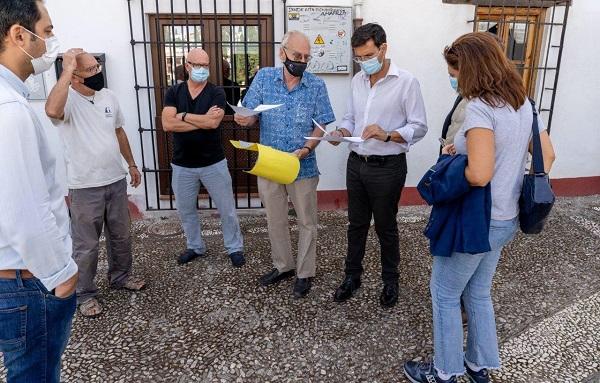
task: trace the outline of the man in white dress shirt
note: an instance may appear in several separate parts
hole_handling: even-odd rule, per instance
[[[55,159],[48,142],[44,128],[27,101],[29,91],[23,82],[32,74],[39,74],[51,68],[58,53],[59,48],[47,10],[41,0],[1,0],[0,5],[0,151],[0,250],[0,350],[3,354],[8,383],[21,382],[37,382],[58,383],[60,379],[60,362],[69,338],[72,318],[76,308],[77,265],[71,257],[72,249],[67,208],[64,197],[67,190],[55,180]]]
[[[399,68],[386,57],[387,47],[385,31],[381,26],[371,23],[360,27],[354,33],[351,41],[355,62],[359,63],[362,69],[352,80],[352,94],[348,101],[346,113],[341,124],[332,135],[362,137],[365,142],[349,144],[351,151],[347,164],[348,217],[348,249],[345,265],[345,279],[335,293],[334,300],[338,302],[347,301],[359,287],[368,231],[373,217],[381,248],[381,256],[383,288],[380,298],[381,305],[385,307],[395,306],[398,298],[399,237],[396,216],[401,193],[405,181],[407,169],[405,154],[411,146],[424,137],[427,131],[426,113],[418,81],[413,75]]]

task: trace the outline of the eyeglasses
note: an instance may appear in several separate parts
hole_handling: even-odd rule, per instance
[[[353,60],[355,63],[359,63],[364,62],[370,60],[376,57],[380,54],[380,53],[379,49],[378,52],[369,56],[355,56],[354,55]]]
[[[192,68],[197,69],[204,68],[208,69],[209,68],[209,64],[197,63],[193,63],[189,61],[187,61],[187,65],[188,63]]]
[[[102,66],[101,64],[95,64],[95,65],[79,70],[75,70],[74,73],[79,74],[95,75],[96,74],[101,72],[103,67]]]
[[[283,46],[283,49],[290,52],[291,56],[294,61],[301,61],[307,63],[313,58],[313,56],[309,54],[305,55],[301,53]]]

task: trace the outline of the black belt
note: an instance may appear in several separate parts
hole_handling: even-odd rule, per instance
[[[405,156],[405,153],[401,153],[396,155],[361,155],[353,151],[351,151],[350,156],[360,160],[361,161],[367,163],[371,162],[374,163],[382,163],[392,159],[400,158]]]

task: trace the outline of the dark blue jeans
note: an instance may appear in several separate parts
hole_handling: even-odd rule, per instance
[[[67,345],[71,329],[72,318],[76,309],[76,298],[75,294],[67,298],[59,298],[48,292],[38,279],[21,279],[19,273],[16,279],[0,279],[0,351],[4,356],[4,364],[7,370],[7,383],[60,383],[61,357]]]

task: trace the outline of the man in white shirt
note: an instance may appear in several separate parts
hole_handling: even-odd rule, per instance
[[[25,382],[59,383],[61,358],[69,339],[72,319],[76,306],[75,289],[77,282],[77,266],[71,257],[72,250],[68,214],[63,189],[55,177],[55,158],[50,148],[44,128],[27,101],[29,92],[24,82],[32,73],[39,74],[51,68],[58,53],[59,47],[48,12],[41,0],[1,0],[0,5],[0,152],[0,244],[0,350],[3,354],[8,383]]]
[[[106,240],[108,264],[108,280],[111,288],[133,290],[141,290],[146,284],[141,278],[132,275],[132,253],[126,177],[129,171],[132,186],[137,187],[142,180],[134,160],[124,128],[124,118],[115,94],[104,86],[102,67],[92,55],[79,49],[70,49],[63,56],[63,72],[49,96],[46,105],[46,113],[57,126],[64,143],[72,223],[71,232],[73,239],[73,256],[79,267],[80,272],[77,290],[77,298],[81,314],[90,318],[101,314],[102,308],[97,298],[98,290],[95,281],[98,261],[99,239],[104,226]],[[128,172],[123,164],[122,157],[127,161]]]
[[[365,142],[349,144],[351,151],[347,165],[348,216],[348,249],[345,268],[345,279],[334,295],[334,301],[343,302],[350,298],[361,283],[362,265],[370,222],[373,217],[381,248],[382,277],[384,286],[380,298],[381,305],[385,307],[395,306],[398,298],[399,239],[396,218],[401,192],[405,181],[407,169],[405,154],[411,146],[424,137],[427,131],[425,108],[417,79],[406,71],[400,69],[386,57],[387,46],[385,30],[377,24],[371,23],[360,27],[354,33],[351,40],[355,62],[359,63],[362,69],[352,80],[352,94],[348,101],[347,111],[341,124],[332,135],[362,137]]]

